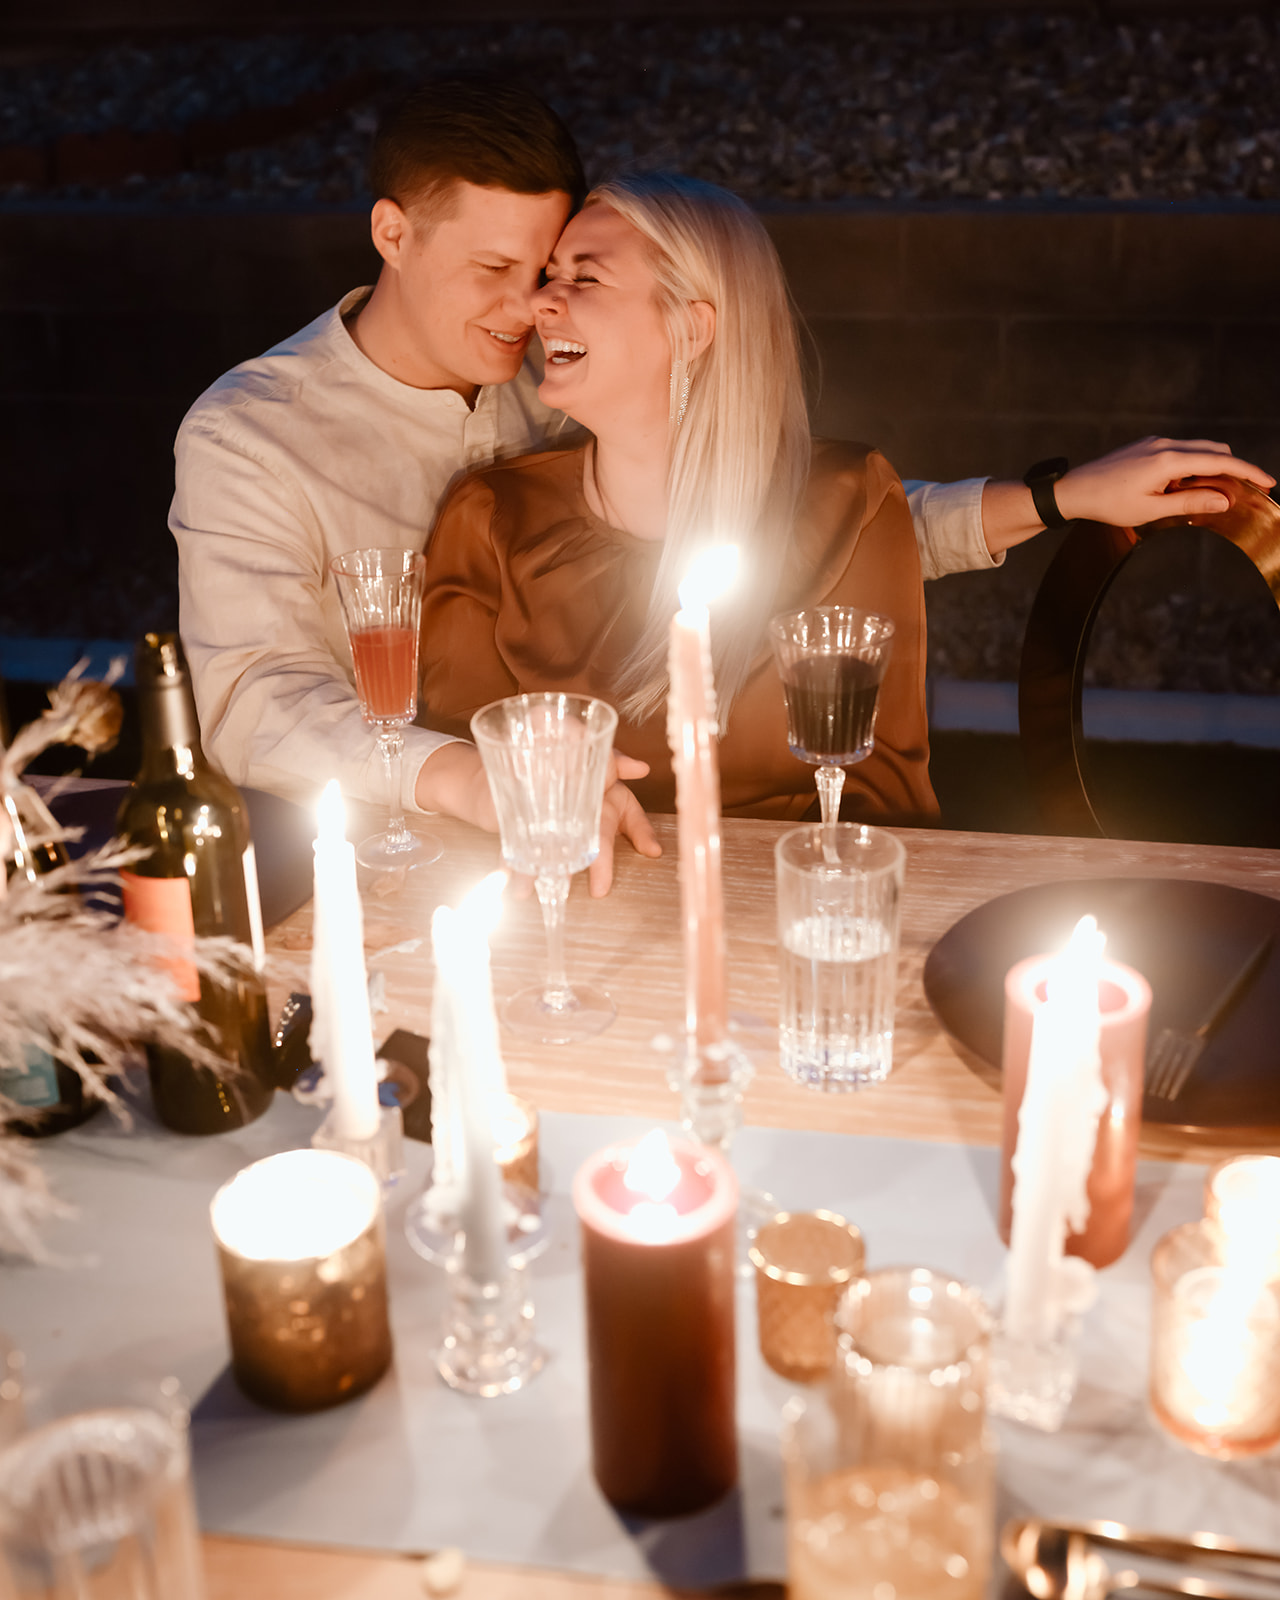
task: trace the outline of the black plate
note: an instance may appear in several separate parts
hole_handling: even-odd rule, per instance
[[[273,794],[251,789],[242,789],[255,849],[264,926],[270,929],[311,898],[313,883],[313,842],[316,823],[303,807]],[[114,833],[116,814],[128,785],[122,782],[59,796],[50,807],[63,826],[84,828],[81,842],[73,848],[76,853],[104,845]]]
[[[925,992],[943,1028],[967,1052],[998,1071],[1001,1063],[1005,972],[1021,958],[1063,948],[1078,918],[1093,913],[1107,937],[1107,955],[1145,975],[1154,993],[1149,1038],[1167,1026],[1193,1030],[1268,932],[1280,938],[1280,901],[1232,886],[1189,880],[1130,878],[1057,882],[1020,890],[986,903],[957,922],[931,951],[922,974]],[[1148,1097],[1143,1108],[1145,1121],[1195,1130],[1280,1130],[1280,948],[1275,949],[1242,1001],[1211,1038],[1185,1090],[1173,1103]]]

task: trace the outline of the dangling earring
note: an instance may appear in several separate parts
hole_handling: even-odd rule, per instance
[[[673,426],[677,428],[682,424],[688,405],[690,382],[688,364],[682,360],[676,360],[672,367],[670,377],[670,419]]]

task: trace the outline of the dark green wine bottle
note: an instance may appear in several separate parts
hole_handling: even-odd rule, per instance
[[[135,671],[143,750],[142,767],[118,814],[118,831],[151,853],[122,874],[126,918],[149,930],[165,934],[179,949],[196,935],[232,937],[254,951],[256,970],[227,985],[211,981],[178,954],[168,963],[181,997],[192,1005],[206,1025],[211,1043],[229,1062],[224,1076],[167,1047],[147,1046],[149,1077],[156,1115],[168,1127],[185,1134],[210,1134],[242,1126],[258,1118],[272,1101],[273,1077],[267,1004],[261,976],[263,943],[256,868],[245,809],[236,787],[210,767],[203,756],[189,673],[178,635],[150,633],[137,646]]]
[[[75,1127],[102,1109],[103,1101],[85,1093],[79,1075],[40,1046],[32,1044],[24,1049],[21,1060],[0,1062],[0,1095],[32,1115],[10,1115],[5,1130],[34,1138],[48,1137]],[[12,856],[4,866],[9,880],[22,879],[39,888],[46,875],[69,861],[65,845],[59,840],[32,844],[26,819],[13,794],[6,792],[2,798],[12,840]]]

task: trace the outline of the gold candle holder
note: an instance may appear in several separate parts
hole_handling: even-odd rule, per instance
[[[748,1253],[756,1271],[759,1345],[764,1360],[778,1374],[791,1382],[810,1383],[822,1377],[832,1368],[836,1353],[835,1312],[841,1293],[863,1270],[865,1255],[861,1232],[840,1215],[821,1210],[803,1213],[782,1213],[759,1229]]]
[[[1248,1252],[1234,1260],[1219,1226],[1210,1220],[1175,1227],[1158,1242],[1152,1256],[1153,1293],[1149,1399],[1155,1416],[1168,1432],[1197,1452],[1222,1459],[1262,1454],[1280,1443],[1280,1386],[1274,1379],[1280,1368],[1280,1287],[1271,1264]]]
[[[528,1190],[535,1194],[539,1193],[539,1174],[538,1111],[530,1102],[513,1094],[508,1094],[506,1109],[496,1120],[494,1130],[496,1145],[495,1156],[505,1183]]]
[[[387,1303],[383,1209],[378,1181],[363,1163],[334,1151],[303,1149],[271,1156],[244,1169],[218,1191],[211,1206],[211,1222],[219,1253],[235,1379],[247,1395],[270,1408],[299,1412],[327,1408],[365,1392],[387,1371],[392,1352]]]

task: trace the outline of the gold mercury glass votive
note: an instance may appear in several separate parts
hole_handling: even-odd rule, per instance
[[[759,1229],[748,1253],[756,1271],[759,1346],[765,1362],[783,1378],[800,1383],[814,1382],[829,1372],[836,1355],[834,1313],[841,1294],[851,1281],[862,1273],[865,1256],[860,1231],[840,1215],[821,1210],[801,1213],[781,1213]]]
[[[1158,1242],[1152,1254],[1153,1291],[1150,1366],[1150,1403],[1157,1420],[1175,1437],[1200,1453],[1223,1459],[1262,1454],[1280,1443],[1280,1285],[1273,1262],[1254,1252],[1224,1249],[1224,1234],[1213,1221],[1201,1221],[1176,1227]]]
[[[244,1169],[219,1190],[211,1206],[211,1220],[221,1266],[234,1375],[244,1392],[263,1405],[286,1411],[313,1411],[334,1405],[367,1391],[389,1367],[392,1351],[387,1301],[383,1210],[379,1182],[363,1163],[332,1150],[304,1149],[275,1154]]]
[[[539,1176],[538,1111],[530,1102],[513,1094],[508,1094],[506,1107],[495,1123],[495,1158],[501,1170],[504,1182],[527,1189],[536,1194],[539,1190]]]

